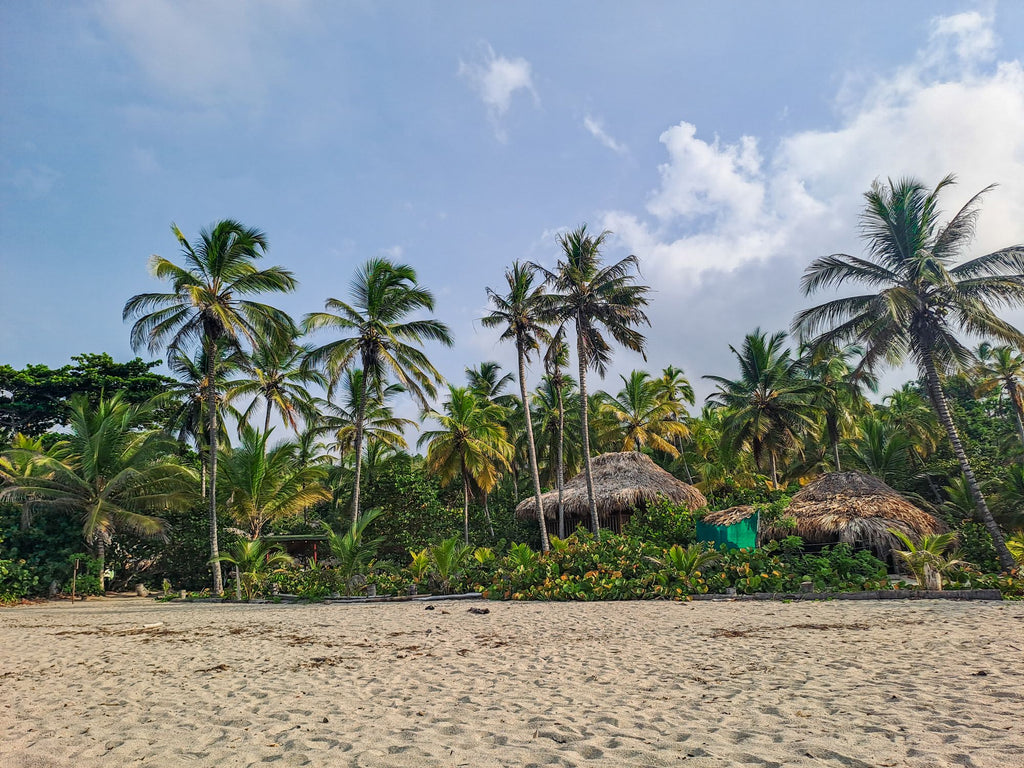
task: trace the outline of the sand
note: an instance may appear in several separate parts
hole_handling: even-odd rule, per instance
[[[1024,764],[1024,603],[930,601],[801,603],[617,603],[571,604],[452,602],[329,606],[172,604],[124,598],[0,610],[0,767],[39,768],[54,766],[413,766],[864,766],[968,766],[1008,768]],[[487,615],[470,614],[469,607],[488,607]]]

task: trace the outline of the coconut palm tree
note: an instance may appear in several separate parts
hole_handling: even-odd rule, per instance
[[[196,343],[204,350],[207,369],[207,410],[210,546],[214,593],[221,594],[223,588],[218,556],[216,481],[220,423],[217,404],[217,363],[222,349],[253,348],[261,338],[282,341],[295,335],[295,324],[285,312],[247,297],[294,291],[297,283],[291,272],[279,266],[257,269],[255,262],[266,254],[267,241],[265,233],[232,220],[223,220],[211,228],[201,230],[199,239],[192,245],[176,225],[171,228],[180,245],[185,267],[157,255],[150,258],[150,270],[156,278],[171,282],[171,293],[141,293],[128,300],[123,311],[123,319],[135,319],[131,332],[131,344],[136,350],[145,345],[152,352],[165,344],[170,355],[182,351],[191,343]]]
[[[494,361],[484,361],[473,367],[467,367],[465,371],[468,386],[474,394],[487,400],[504,406],[508,396],[503,395],[504,389],[516,380],[510,372],[502,375],[500,364]]]
[[[766,458],[773,485],[778,486],[778,461],[786,451],[798,445],[800,434],[814,431],[816,424],[816,410],[811,401],[815,385],[803,377],[801,362],[792,358],[790,349],[784,347],[786,334],[780,331],[769,336],[758,329],[746,336],[740,351],[729,345],[740,366],[740,378],[733,380],[718,376],[708,375],[703,377],[718,383],[718,391],[708,397],[708,402],[726,408],[723,421],[724,435],[734,451],[743,446],[750,450],[758,470],[763,471]]]
[[[469,545],[469,503],[471,483],[487,492],[494,488],[503,470],[508,469],[513,450],[501,421],[504,415],[501,407],[480,401],[466,388],[449,386],[449,400],[444,405],[444,412],[429,411],[426,415],[438,422],[440,429],[424,431],[419,438],[418,446],[427,445],[426,467],[429,472],[437,474],[442,484],[447,485],[457,479],[462,481],[464,501],[464,540]]]
[[[889,486],[899,485],[910,474],[909,457],[912,452],[912,441],[906,434],[891,427],[885,422],[872,415],[866,415],[859,423],[858,435],[848,440],[844,446],[849,462],[858,469],[877,477]]]
[[[866,258],[839,253],[814,260],[802,278],[802,289],[807,296],[821,289],[853,283],[866,285],[871,291],[862,295],[839,298],[798,313],[792,325],[819,346],[853,342],[866,349],[860,367],[869,371],[884,363],[896,364],[909,358],[918,368],[968,484],[980,517],[991,535],[1003,568],[1014,567],[1000,530],[987,505],[951,415],[942,384],[942,375],[969,365],[972,355],[956,335],[963,332],[1018,346],[1024,344],[1021,332],[995,314],[994,308],[1024,305],[1024,245],[1015,245],[957,264],[973,237],[981,198],[991,187],[973,196],[945,226],[939,223],[938,195],[956,181],[950,174],[931,191],[914,178],[875,184],[865,196],[867,205],[860,221],[869,252]]]
[[[276,343],[271,338],[258,341],[251,355],[244,360],[242,367],[245,377],[228,383],[227,400],[252,398],[250,404],[241,414],[239,428],[249,423],[256,409],[262,404],[264,412],[264,433],[269,431],[272,414],[276,410],[283,420],[297,434],[299,430],[298,419],[308,421],[314,419],[316,414],[314,399],[308,388],[312,385],[327,386],[327,381],[321,373],[302,365],[310,350],[308,346],[299,345],[292,339]]]
[[[1012,406],[1020,439],[1024,446],[1024,355],[1017,353],[1008,345],[994,346],[984,341],[977,349],[974,373],[977,378],[976,393],[982,396],[1000,390],[1006,394]]]
[[[552,335],[543,359],[548,380],[547,386],[555,391],[557,406],[557,440],[556,463],[557,514],[558,536],[563,539],[567,536],[563,503],[565,468],[565,432],[566,418],[565,397],[570,394],[576,383],[563,372],[569,363],[568,345],[565,340],[566,328],[563,322]]]
[[[307,358],[308,366],[326,371],[333,385],[337,383],[343,371],[356,361],[363,372],[362,383],[364,390],[359,399],[355,422],[354,446],[356,467],[352,499],[352,521],[358,521],[365,409],[370,400],[366,392],[383,388],[392,375],[425,411],[429,398],[436,396],[436,386],[444,380],[420,348],[426,341],[435,341],[449,347],[452,343],[449,328],[439,320],[431,318],[409,319],[414,313],[434,310],[434,298],[430,291],[418,284],[415,271],[410,265],[396,264],[382,257],[370,260],[358,269],[350,287],[351,304],[335,298],[326,299],[325,311],[306,315],[303,325],[305,331],[327,329],[344,334],[340,338],[313,349]]]
[[[866,371],[854,373],[853,359],[863,356],[862,348],[852,345],[845,347],[825,346],[810,351],[805,360],[806,376],[816,385],[812,394],[812,402],[820,411],[824,420],[825,432],[832,454],[835,472],[842,470],[839,447],[842,439],[856,427],[856,417],[871,408],[862,389],[877,391],[877,377]]]
[[[320,416],[315,429],[319,435],[332,434],[342,461],[346,454],[355,452],[356,424],[362,413],[363,454],[370,445],[379,443],[394,449],[406,449],[408,445],[403,431],[418,424],[412,420],[395,416],[390,401],[406,391],[402,385],[393,383],[378,387],[370,387],[365,383],[363,370],[359,368],[350,368],[342,375],[340,383],[333,389],[338,402],[322,403]]]
[[[235,541],[229,548],[227,553],[218,556],[217,562],[234,565],[238,570],[244,598],[249,601],[254,598],[258,589],[270,574],[292,563],[293,559],[278,547],[263,540],[253,540],[241,538]]]
[[[664,368],[661,377],[657,380],[661,386],[664,397],[671,401],[691,405],[695,405],[695,395],[691,383],[685,375],[682,369],[669,365]],[[676,438],[674,443],[679,453],[689,483],[693,484],[693,477],[686,457],[682,450],[683,438]],[[680,419],[685,423],[687,415],[684,407]]]
[[[514,341],[517,352],[520,392],[525,424],[528,456],[535,497],[542,552],[546,552],[550,549],[545,518],[541,501],[541,489],[532,420],[526,381],[526,364],[531,353],[540,349],[540,343],[548,341],[549,333],[541,323],[543,285],[534,285],[536,270],[529,265],[517,261],[504,273],[509,293],[502,295],[487,287],[486,292],[491,308],[489,314],[480,319],[485,328],[502,328],[501,340]]]
[[[676,442],[689,434],[688,427],[680,420],[686,412],[681,402],[667,398],[664,383],[659,379],[654,379],[645,371],[633,370],[629,377],[621,376],[624,386],[615,397],[603,392],[599,413],[601,426],[614,436],[620,451],[639,451],[646,446],[676,458],[679,454]]]
[[[908,452],[910,461],[925,479],[937,504],[942,502],[941,496],[934,479],[926,469],[925,459],[937,449],[942,428],[938,421],[934,410],[913,384],[905,383],[901,389],[895,390],[883,398],[883,406],[878,413],[880,420],[895,432],[905,435],[909,442]]]
[[[612,348],[605,336],[605,332],[619,344],[643,355],[647,340],[635,327],[650,322],[643,309],[648,303],[649,286],[637,284],[634,270],[638,270],[639,262],[636,256],[631,255],[611,265],[603,266],[601,248],[611,233],[606,230],[595,236],[584,225],[559,237],[562,256],[553,272],[539,267],[553,291],[545,300],[544,320],[553,325],[560,326],[571,321],[575,326],[581,405],[584,468],[592,529],[597,534],[600,526],[594,494],[590,455],[589,419],[586,372],[592,368],[603,378],[611,360]]]
[[[83,536],[100,561],[100,581],[102,590],[105,554],[117,531],[126,530],[149,536],[161,536],[165,523],[156,515],[168,509],[184,509],[194,497],[195,474],[185,468],[168,461],[176,446],[164,433],[139,428],[153,417],[151,404],[133,405],[126,402],[120,392],[109,398],[102,396],[94,408],[84,394],[74,395],[69,402],[69,432],[66,439],[46,453],[34,453],[19,475],[3,474],[9,484],[0,491],[0,501],[22,501],[28,514],[43,512],[69,513],[81,518]]]
[[[221,473],[222,487],[230,493],[224,505],[235,522],[246,529],[250,539],[259,539],[265,526],[273,522],[299,515],[307,508],[319,502],[330,500],[330,494],[323,485],[327,469],[322,465],[301,463],[298,456],[298,445],[293,442],[284,442],[268,447],[268,440],[273,430],[261,432],[246,424],[242,429],[240,445],[221,451]]]
[[[38,478],[46,479],[48,473],[43,458],[60,461],[68,456],[68,443],[61,441],[45,449],[42,436],[32,437],[17,432],[11,440],[10,447],[0,454],[0,490],[6,486],[15,487],[24,487],[29,485]],[[21,506],[21,525],[23,529],[30,527],[32,520],[32,502],[27,497]]]

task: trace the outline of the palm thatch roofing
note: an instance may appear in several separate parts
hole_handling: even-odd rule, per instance
[[[707,500],[698,489],[681,481],[655,464],[651,458],[639,452],[604,453],[592,459],[591,463],[595,500],[600,517],[630,512],[639,506],[663,496],[675,504],[685,504],[691,511],[707,506]],[[566,517],[585,517],[590,513],[585,473],[581,473],[566,482],[563,488],[563,507]],[[557,490],[543,494],[541,500],[546,518],[556,519],[558,506]],[[523,519],[536,517],[535,497],[529,496],[516,506],[516,516]]]
[[[942,522],[914,505],[879,479],[857,471],[828,473],[818,478],[794,495],[785,515],[796,521],[796,529],[770,524],[762,526],[761,539],[768,540],[795,534],[811,544],[836,542],[865,543],[881,555],[903,546],[888,530],[898,530],[917,542],[921,536],[944,532],[946,528]],[[750,516],[754,511],[753,506],[739,506],[707,514],[703,521],[715,525],[730,525]]]

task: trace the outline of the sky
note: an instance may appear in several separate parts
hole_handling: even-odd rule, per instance
[[[464,367],[490,358],[514,369],[514,351],[477,322],[486,308],[485,287],[502,288],[505,267],[518,258],[555,265],[558,234],[581,224],[613,231],[604,254],[609,260],[635,253],[652,294],[647,359],[620,349],[603,388],[619,389],[618,375],[635,368],[682,367],[702,398],[713,389],[702,374],[736,375],[729,348],[754,329],[787,329],[794,312],[832,294],[806,298],[799,292],[799,276],[812,259],[834,252],[863,253],[857,219],[872,181],[913,175],[932,187],[950,171],[960,182],[943,197],[948,216],[989,183],[972,255],[1024,241],[1024,3],[904,2],[813,3],[541,2],[324,2],[248,0],[95,0],[77,3],[1,1],[0,28],[0,363],[62,365],[83,351],[134,357],[120,310],[131,295],[161,288],[146,270],[150,253],[178,259],[172,221],[191,239],[203,227],[230,217],[266,231],[271,246],[266,262],[293,269],[301,288],[274,302],[299,317],[346,293],[354,270],[370,257],[387,256],[413,265],[456,337],[453,349],[428,349],[443,375],[462,384]],[[1006,315],[1024,326],[1024,313]]]

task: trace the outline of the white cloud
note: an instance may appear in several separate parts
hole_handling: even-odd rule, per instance
[[[994,181],[1000,185],[982,203],[973,255],[1022,241],[1024,216],[1024,69],[1021,59],[999,58],[992,19],[975,13],[935,19],[928,44],[905,65],[868,84],[852,73],[837,95],[835,128],[792,132],[767,149],[753,136],[728,144],[682,121],[660,135],[668,156],[660,171],[660,185],[650,193],[643,211],[607,211],[599,223],[616,234],[612,243],[640,256],[646,282],[657,288],[650,315],[655,329],[671,328],[670,334],[650,334],[650,369],[672,362],[695,373],[731,371],[735,365],[726,348],[758,325],[770,331],[787,327],[795,310],[813,300],[799,294],[799,274],[813,258],[837,251],[863,253],[858,226],[864,193],[873,180],[913,176],[932,186],[949,172],[956,172],[960,183],[943,196],[946,217],[951,216],[970,196]],[[1024,323],[1024,311],[1006,314],[1017,325]],[[623,359],[617,366],[634,365],[635,360]]]
[[[532,80],[532,66],[525,58],[510,59],[503,56],[498,56],[490,45],[484,43],[482,59],[475,62],[467,62],[460,60],[458,74],[465,79],[478,94],[486,107],[498,138],[503,141],[508,138],[500,122],[510,108],[514,94],[518,91],[525,91],[532,96],[535,104],[540,102]]]
[[[804,131],[785,136],[765,159],[761,156],[756,138],[747,135],[734,144],[701,140],[696,127],[683,121],[661,135],[669,160],[660,167],[661,183],[648,200],[645,215],[621,210],[606,213],[602,224],[615,232],[662,277],[693,286],[707,270],[732,270],[745,263],[779,256],[807,262],[813,257],[837,250],[860,251],[856,227],[864,193],[874,179],[912,175],[932,185],[952,170],[962,184],[945,196],[951,209],[991,182],[1002,184],[986,199],[978,229],[978,250],[1020,241],[1024,209],[1024,73],[1020,59],[982,66],[994,56],[992,19],[971,13],[933,21],[930,43],[909,65],[865,88],[854,101],[847,92],[840,125],[832,130]]]
[[[586,115],[583,122],[584,126],[588,132],[604,146],[619,154],[624,154],[628,153],[628,147],[616,140],[606,132],[601,121]]]
[[[146,75],[167,96],[206,107],[223,103],[259,105],[264,101],[268,85],[282,66],[275,41],[283,31],[303,19],[304,2],[279,3],[263,0],[209,2],[205,0],[101,0],[97,7],[96,17],[115,43],[127,51]]]

